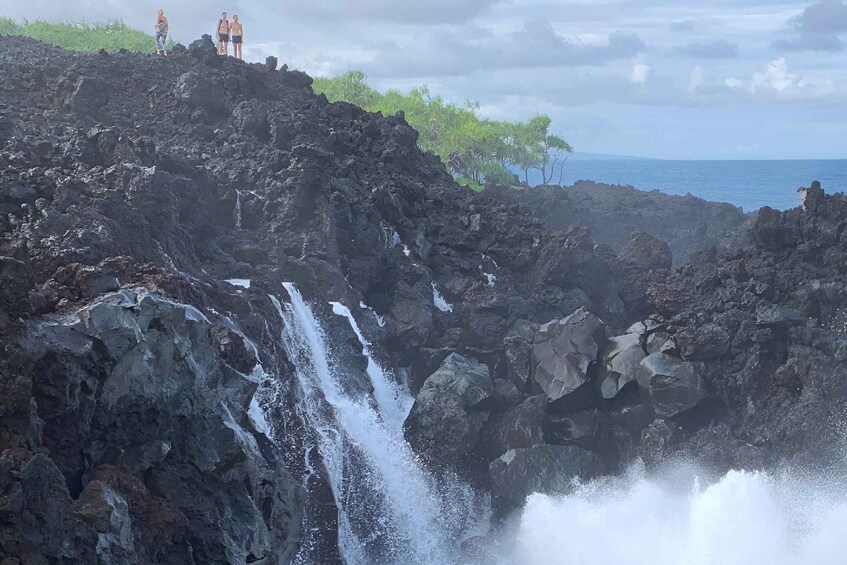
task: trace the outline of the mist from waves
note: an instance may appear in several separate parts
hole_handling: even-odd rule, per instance
[[[502,563],[565,565],[804,565],[842,565],[847,562],[847,484],[844,476],[815,477],[740,471],[733,471],[714,481],[702,481],[696,468],[686,465],[649,478],[641,471],[633,471],[623,478],[609,478],[578,486],[571,495],[559,497],[536,494],[529,497],[522,511],[512,524],[510,542],[500,544],[510,553]]]

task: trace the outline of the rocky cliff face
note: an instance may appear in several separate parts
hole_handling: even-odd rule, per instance
[[[786,464],[826,466],[839,459],[845,436],[843,424],[847,415],[847,377],[844,364],[847,339],[844,315],[847,301],[844,231],[847,226],[847,201],[843,194],[827,195],[814,182],[805,207],[782,213],[764,207],[740,248],[725,256],[707,252],[693,257],[690,263],[651,291],[656,312],[665,318],[681,355],[700,366],[712,406],[685,423],[690,433],[671,433],[664,449],[695,453],[720,467]]]
[[[129,54],[74,55],[36,42],[0,38],[3,100],[0,110],[0,231],[0,328],[4,342],[0,363],[5,391],[2,435],[3,555],[25,559],[118,562],[245,562],[288,560],[297,551],[305,508],[332,508],[328,488],[312,488],[309,496],[325,497],[320,505],[303,499],[304,454],[311,435],[296,414],[293,372],[280,339],[282,323],[272,298],[285,298],[281,282],[294,281],[323,317],[350,386],[366,389],[365,364],[350,328],[329,319],[326,300],[369,306],[356,317],[391,366],[406,369],[414,390],[453,352],[483,363],[487,380],[508,374],[501,342],[520,319],[541,322],[584,306],[622,327],[646,310],[646,284],[655,274],[649,267],[596,250],[587,230],[550,231],[516,204],[505,204],[458,188],[435,157],[418,152],[415,133],[400,116],[374,116],[348,104],[330,104],[310,91],[310,78],[300,73],[215,57],[207,41],[165,59]],[[325,517],[324,559],[337,559],[331,511]]]
[[[709,202],[693,196],[673,196],[656,191],[644,192],[631,187],[600,184],[588,181],[580,181],[568,187],[549,186],[519,191],[496,191],[501,197],[521,202],[548,226],[558,229],[565,229],[572,225],[583,225],[591,229],[596,241],[610,246],[617,252],[625,247],[634,232],[644,232],[669,244],[675,266],[683,265],[692,253],[714,247],[725,251],[738,243],[754,216],[730,204]]]
[[[494,492],[496,509],[509,510],[532,490],[561,491],[574,478],[616,472],[637,456],[653,463],[676,453],[706,453],[717,464],[763,465],[784,456],[812,457],[830,450],[840,431],[822,425],[843,407],[843,337],[821,326],[838,322],[843,301],[842,201],[813,192],[807,212],[762,212],[745,247],[726,258],[707,254],[671,276],[669,245],[641,232],[616,251],[596,243],[587,227],[550,228],[516,200],[460,189],[434,156],[422,154],[404,117],[375,115],[313,95],[306,74],[216,57],[209,40],[164,58],[127,54],[73,55],[33,41],[0,39],[0,350],[0,491],[0,555],[24,562],[179,563],[289,563],[309,536],[309,556],[328,563],[340,560],[333,493],[307,421],[301,417],[295,362],[287,353],[279,301],[288,302],[282,282],[294,282],[323,324],[345,389],[371,393],[362,343],[346,319],[332,314],[330,300],[350,307],[375,356],[405,378],[417,399],[405,424],[405,436],[434,474],[455,472],[480,490]],[[304,514],[317,533],[303,532]]]

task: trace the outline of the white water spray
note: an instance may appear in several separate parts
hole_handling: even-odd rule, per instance
[[[847,500],[842,489],[829,488],[826,481],[776,478],[764,474],[732,471],[716,483],[704,488],[693,480],[685,488],[642,477],[608,480],[586,485],[570,496],[559,498],[536,494],[529,498],[522,514],[512,562],[518,565],[542,564],[557,565],[613,565],[625,563],[633,565],[835,565],[846,563],[844,533],[847,528]]]
[[[241,195],[241,191],[236,191],[235,218],[235,225],[236,231],[240,231],[242,227],[242,218]]]
[[[357,398],[341,384],[327,348],[323,329],[293,283],[283,283],[292,300],[284,309],[276,302],[284,321],[283,342],[295,369],[302,396],[301,405],[308,425],[315,433],[318,447],[339,512],[339,549],[346,562],[353,565],[374,563],[397,564],[441,564],[449,562],[468,511],[443,499],[430,476],[423,470],[408,445],[385,423],[366,398]]]
[[[436,307],[443,312],[453,312],[453,306],[449,304],[437,288],[436,282],[432,282],[431,284],[433,292],[433,302]]]
[[[386,323],[384,317],[377,314],[375,310],[363,302],[361,301],[359,305],[361,309],[370,311],[376,319],[380,328],[385,327]]]
[[[411,409],[414,401],[408,392],[401,389],[394,378],[373,358],[370,344],[363,335],[350,309],[338,302],[332,302],[333,312],[337,315],[345,317],[349,322],[362,347],[362,352],[368,362],[366,370],[374,390],[374,397],[378,405],[384,421],[398,436],[402,437],[403,424]]]

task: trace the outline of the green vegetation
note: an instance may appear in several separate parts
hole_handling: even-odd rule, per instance
[[[522,171],[526,183],[529,170],[539,170],[545,184],[554,181],[557,174],[561,177],[562,167],[573,149],[565,140],[550,133],[551,119],[545,115],[539,115],[525,122],[510,122],[490,120],[480,117],[478,104],[470,102],[461,107],[432,94],[426,87],[415,88],[405,93],[395,90],[380,93],[367,84],[365,74],[360,71],[351,71],[341,76],[330,78],[316,78],[313,87],[315,91],[324,93],[330,101],[347,101],[370,111],[390,115],[402,111],[408,123],[418,131],[420,148],[438,155],[461,184],[480,191],[484,183],[513,184],[513,171]],[[150,35],[127,26],[121,20],[102,23],[50,23],[42,21],[16,21],[0,16],[0,35],[17,35],[41,40],[67,49],[88,52],[125,50],[149,53],[155,52],[155,39]]]
[[[484,182],[508,185],[513,184],[512,170],[521,170],[527,182],[529,170],[539,170],[545,184],[553,181],[556,174],[561,175],[562,167],[573,149],[564,139],[550,133],[551,119],[545,115],[539,115],[526,122],[507,122],[490,120],[479,117],[479,104],[469,102],[463,107],[445,101],[439,96],[433,96],[426,87],[415,88],[405,93],[393,90],[383,93],[376,91],[367,84],[365,74],[360,71],[350,71],[344,75],[331,78],[316,77],[313,85],[314,91],[324,93],[330,101],[347,101],[370,111],[390,115],[402,110],[408,123],[418,131],[420,147],[439,156],[460,183],[479,190]]]
[[[127,26],[122,21],[112,21],[104,23],[52,23],[41,21],[25,21],[19,23],[11,19],[0,17],[0,35],[18,35],[40,40],[71,50],[87,52],[95,52],[101,49],[114,52],[123,48],[130,51],[150,53],[155,52],[155,39],[150,35]]]

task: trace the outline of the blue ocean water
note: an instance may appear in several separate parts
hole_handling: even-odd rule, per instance
[[[570,185],[579,180],[590,180],[600,183],[630,185],[642,190],[656,189],[669,194],[684,195],[689,193],[706,200],[732,203],[750,212],[766,205],[781,210],[796,207],[799,203],[797,188],[810,185],[813,180],[819,180],[827,193],[847,191],[847,160],[747,160],[713,161],[611,160],[573,160],[566,163],[563,171],[562,185]],[[557,172],[554,182],[559,181]]]

